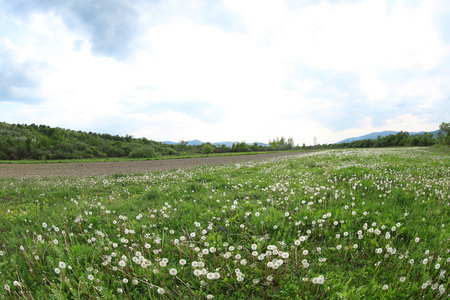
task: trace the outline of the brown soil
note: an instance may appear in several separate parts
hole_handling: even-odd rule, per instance
[[[139,173],[193,167],[204,165],[217,165],[244,162],[254,160],[261,160],[280,156],[297,155],[304,152],[282,152],[280,153],[259,154],[232,156],[192,158],[142,161],[103,162],[79,163],[58,163],[36,164],[0,164],[0,178],[41,177],[55,177],[59,176],[76,177],[102,175],[124,174]]]

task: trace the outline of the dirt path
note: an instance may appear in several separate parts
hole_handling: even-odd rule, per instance
[[[204,165],[218,165],[243,162],[253,160],[261,160],[279,156],[298,155],[306,152],[283,152],[277,153],[232,156],[177,159],[141,161],[103,162],[79,163],[59,163],[37,164],[0,164],[0,178],[6,178],[10,177],[14,178],[25,177],[55,177],[59,176],[76,177],[99,175],[126,174],[185,168],[194,167]]]

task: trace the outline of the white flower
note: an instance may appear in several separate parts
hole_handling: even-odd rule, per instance
[[[54,270],[56,274],[60,274],[60,269],[56,268]]]
[[[177,275],[177,270],[173,268],[172,267],[169,271],[170,274],[174,276]]]
[[[90,274],[86,277],[91,281],[95,280],[94,279],[94,276],[91,274]]]
[[[308,255],[308,250],[303,250],[303,255],[306,255],[304,256]]]
[[[385,284],[382,288],[383,290],[387,290],[389,288],[387,284]]]
[[[59,268],[63,269],[66,268],[66,264],[63,262],[59,262]]]
[[[127,278],[123,278],[123,283],[127,284],[128,283],[128,279]]]
[[[183,266],[184,265],[186,264],[186,260],[184,259],[180,259],[179,262],[179,264]]]

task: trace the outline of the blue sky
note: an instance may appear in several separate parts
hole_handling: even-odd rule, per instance
[[[291,0],[279,1],[257,0],[167,0],[92,0],[0,0],[0,121],[24,124],[42,124],[78,130],[175,141],[197,139],[211,142],[228,141],[265,142],[278,137],[292,137],[296,144],[312,144],[315,136],[318,143],[333,143],[346,138],[383,130],[430,131],[438,129],[440,122],[450,122],[450,1],[444,0],[351,0],[331,1]]]

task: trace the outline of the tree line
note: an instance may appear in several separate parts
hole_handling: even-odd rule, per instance
[[[450,145],[450,123],[441,123],[439,133],[435,136],[431,133],[426,133],[422,135],[411,135],[407,132],[402,132],[385,137],[379,137],[375,140],[362,140],[349,143],[306,146],[294,145],[293,138],[277,138],[270,141],[268,146],[255,143],[250,145],[244,142],[235,143],[231,146],[206,143],[199,145],[189,145],[184,141],[172,145],[154,141],[146,138],[135,138],[129,135],[124,136],[78,131],[43,125],[10,124],[0,121],[0,160],[22,160],[26,159],[43,160],[122,157],[137,158],[152,158],[170,155],[183,155],[238,152],[271,151],[341,148],[358,148],[381,147],[410,146],[430,146],[436,144],[443,144]]]
[[[383,147],[399,147],[406,146],[410,147],[419,146],[423,147],[437,145],[450,145],[450,122],[448,123],[443,122],[439,127],[439,132],[435,135],[431,132],[427,132],[423,134],[409,134],[408,132],[402,131],[396,134],[392,134],[384,137],[378,136],[377,139],[369,139],[359,140],[347,143],[331,144],[318,145],[309,148],[320,149],[347,148],[360,148]]]

